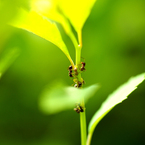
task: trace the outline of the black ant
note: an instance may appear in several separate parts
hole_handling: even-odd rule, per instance
[[[69,72],[69,77],[73,77],[72,72],[72,66],[73,65],[69,66],[68,70]]]
[[[82,71],[86,70],[85,67],[86,63],[85,62],[81,62],[82,65],[81,70]]]
[[[71,64],[68,69],[71,70],[73,70],[71,69],[73,68]]]
[[[82,85],[82,82],[78,82],[78,87],[79,89]]]
[[[69,73],[69,76],[72,77],[73,77],[73,73],[76,77],[78,74],[78,72],[76,66],[73,70],[73,68],[71,64],[68,69]],[[74,70],[74,74],[72,71]]]
[[[84,112],[84,110],[82,106],[78,103],[76,106],[76,108],[74,108],[74,111],[78,112],[76,113]]]
[[[76,82],[78,83],[74,85],[74,87],[79,88],[82,86],[82,82]]]

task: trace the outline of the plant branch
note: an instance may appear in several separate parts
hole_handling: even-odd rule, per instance
[[[80,59],[81,61],[81,45],[78,45],[78,43],[75,37],[73,36],[75,35],[73,35],[70,33],[68,34],[71,40],[72,41],[75,48],[76,54],[76,67],[79,68],[79,64],[81,63]]]
[[[80,112],[80,120],[81,134],[81,145],[86,145],[87,138],[85,137],[87,136],[86,131],[86,120],[85,109],[84,110],[84,112]],[[84,99],[81,104],[82,107],[85,108],[85,104],[84,101]]]
[[[77,79],[78,82],[82,82],[81,71],[80,72],[81,62],[81,51],[82,43],[78,45],[78,44],[75,37],[70,33],[69,32],[69,36],[73,43],[75,47],[76,53],[76,63],[75,67],[76,67],[78,72]],[[87,136],[86,133],[86,119],[85,110],[85,106],[84,99],[82,99],[80,104],[81,106],[84,110],[84,112],[80,112],[80,120],[81,136],[81,145],[86,145],[87,138],[85,137]],[[81,34],[80,32],[79,34]],[[81,89],[80,87],[79,89]],[[79,40],[80,42],[80,39]]]

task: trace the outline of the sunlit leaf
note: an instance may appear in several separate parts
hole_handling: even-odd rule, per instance
[[[17,48],[11,48],[13,49],[9,49],[4,52],[5,53],[1,55],[0,58],[0,78],[3,74],[14,61],[18,56],[19,54],[19,49]]]
[[[50,114],[60,112],[65,110],[74,108],[75,107],[75,103],[80,102],[81,99],[82,101],[82,98],[85,98],[85,101],[89,101],[87,100],[95,93],[98,88],[98,85],[93,85],[86,88],[80,89],[72,87],[67,87],[62,83],[58,82],[50,85],[44,90],[41,96],[39,101],[40,109],[44,112],[48,114]]]
[[[137,90],[137,86],[144,81],[145,77],[145,73],[138,75],[129,79],[128,82],[127,82],[119,87],[118,89],[108,96],[109,97],[105,100],[100,108],[95,114],[92,118],[89,124],[88,130],[90,135],[91,134],[92,134],[96,126],[103,117],[114,107],[118,104],[122,102],[123,100],[127,99],[127,96],[132,93],[136,88]]]
[[[31,1],[30,5],[31,9],[32,10],[43,16],[44,16],[61,24],[65,30],[67,32],[65,33],[70,33],[71,29],[71,28],[67,20],[59,11],[58,8],[58,1],[56,0],[31,0]]]
[[[68,36],[69,36],[73,43],[76,48],[78,45],[78,43],[75,36],[74,37],[74,33],[72,31],[70,24],[66,18],[61,12],[59,8],[59,1],[57,0],[31,0],[30,6],[32,11],[34,11],[41,15],[42,16],[46,17],[61,24],[65,31]]]
[[[55,23],[51,22],[47,19],[43,17],[37,13],[33,11],[28,12],[23,9],[20,9],[18,15],[10,24],[15,27],[24,29],[37,35],[51,42],[60,48],[68,58],[70,60],[71,64],[73,64],[72,60],[70,56],[66,46],[63,41],[59,31]]]
[[[60,7],[63,12],[70,21],[73,26],[78,33],[81,29],[82,30],[84,24],[90,13],[93,6],[96,1],[97,0],[59,0],[60,3],[59,4]]]

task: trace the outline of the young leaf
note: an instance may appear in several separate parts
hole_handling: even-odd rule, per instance
[[[24,29],[37,35],[49,41],[59,47],[64,53],[67,56],[73,66],[73,62],[72,60],[65,44],[62,39],[59,31],[55,23],[50,22],[49,20],[43,17],[37,13],[33,11],[28,12],[23,9],[20,9],[18,15],[10,24],[11,25],[15,27]]]
[[[19,54],[19,49],[17,48],[14,48],[7,50],[4,52],[5,53],[1,55],[0,60],[0,78],[3,74],[13,62],[18,56]]]
[[[84,24],[90,13],[93,6],[96,1],[96,0],[70,0],[72,1],[66,0],[61,0],[59,4],[60,8],[66,16],[70,21],[73,26],[77,32],[80,32],[82,29]]]
[[[75,47],[76,49],[78,45],[78,43],[75,37],[73,32],[72,31],[70,24],[68,21],[60,11],[60,9],[58,9],[59,5],[59,1],[57,0],[32,0],[30,4],[31,10],[36,12],[41,15],[57,22],[61,24],[65,31],[68,36],[69,36],[73,43]]]
[[[123,100],[127,99],[127,96],[132,93],[136,88],[137,90],[137,86],[144,81],[145,77],[145,73],[138,75],[129,79],[128,82],[120,86],[118,89],[108,96],[108,97],[103,103],[99,110],[95,113],[90,122],[89,125],[88,129],[89,133],[88,139],[89,141],[91,137],[95,128],[101,119],[114,107],[118,104],[122,102]]]
[[[66,87],[63,83],[59,82],[55,83],[54,83],[47,87],[43,92],[40,98],[39,103],[40,108],[44,113],[49,114],[57,113],[68,109],[73,109],[71,108],[75,107],[75,103],[80,102],[81,99],[82,101],[82,98],[85,98],[85,101],[89,101],[87,100],[95,93],[98,88],[98,85],[93,85],[86,88],[80,89],[72,87]]]
[[[57,0],[31,0],[30,4],[31,10],[36,12],[41,15],[57,22],[61,24],[65,30],[68,35],[69,32],[70,34],[71,28],[68,22],[63,15],[61,15],[58,9],[58,4]]]

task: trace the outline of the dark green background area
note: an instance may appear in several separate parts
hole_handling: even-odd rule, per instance
[[[45,115],[40,111],[38,106],[39,102],[39,98],[45,86],[55,81],[63,80],[68,85],[73,84],[72,80],[68,77],[68,73],[67,69],[70,63],[60,49],[55,46],[51,43],[35,35],[25,31],[4,24],[17,13],[15,7],[21,5],[26,8],[29,8],[28,3],[25,1],[12,0],[14,1],[6,0],[0,15],[0,56],[8,49],[15,47],[20,48],[20,55],[4,74],[0,81],[0,145],[80,145],[80,136],[79,115],[72,110],[65,111],[58,114],[50,115]],[[120,85],[128,80],[132,76],[145,72],[145,0],[98,0],[95,4],[90,15],[83,28],[83,42],[82,57],[85,58],[86,66],[86,70],[83,74],[86,83],[85,86],[91,85],[95,83],[100,83],[101,87],[94,97],[90,99],[86,106],[87,125],[95,112],[108,95]],[[145,88],[145,82],[139,86],[137,90],[130,95],[129,98],[118,105],[99,123],[94,133],[92,141],[92,145],[145,145]],[[60,25],[60,26],[62,36],[69,49],[69,51],[73,59],[75,59],[75,50],[70,40],[65,34]]]

